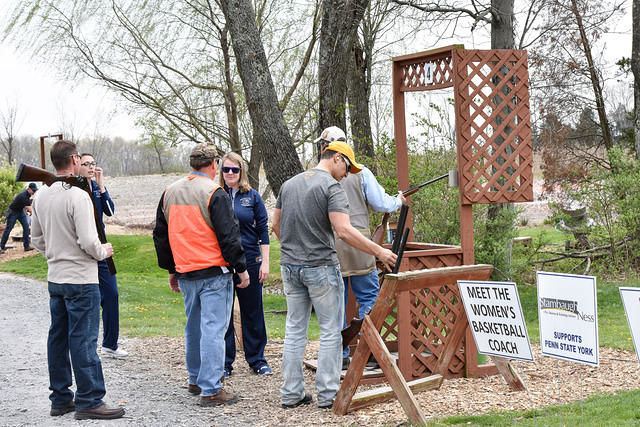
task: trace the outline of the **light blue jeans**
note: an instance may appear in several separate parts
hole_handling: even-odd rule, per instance
[[[376,269],[368,274],[348,277],[343,278],[345,289],[344,298],[345,304],[345,313],[348,301],[348,288],[349,278],[351,281],[351,288],[359,306],[358,311],[358,316],[361,320],[367,312],[373,308],[379,292],[379,286],[378,271]],[[343,353],[343,358],[348,357],[350,352],[349,347],[347,347]],[[344,327],[348,326],[346,322],[350,322],[352,319],[345,319]]]
[[[318,320],[321,335],[315,384],[318,393],[317,400],[319,406],[332,403],[339,388],[342,357],[342,341],[341,332],[344,315],[344,286],[338,265],[312,267],[281,264],[283,285],[287,302],[287,314],[282,369],[284,382],[280,390],[283,404],[293,404],[304,398],[303,360],[307,342],[307,332],[312,306],[315,310]]]
[[[217,394],[222,387],[221,379],[223,374],[225,355],[225,342],[224,338],[231,314],[233,293],[232,275],[229,273],[198,280],[178,279],[180,289],[183,295],[187,320],[185,327],[186,362],[190,384],[196,384],[202,389],[201,396],[211,396]]]

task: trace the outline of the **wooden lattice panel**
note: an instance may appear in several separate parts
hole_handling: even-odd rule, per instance
[[[434,54],[429,56],[428,61],[423,58],[413,60],[409,59],[401,64],[401,74],[400,91],[407,92],[437,89],[449,87],[453,85],[453,64],[451,50],[446,50],[443,52]]]
[[[446,254],[419,256],[421,255],[415,256],[408,255],[405,251],[405,257],[402,262],[401,271],[410,271],[443,267],[462,265],[462,253]]]
[[[448,336],[450,335],[462,306],[457,291],[446,286],[442,286],[437,290],[424,289],[417,291],[411,291],[410,315],[412,319],[411,342],[412,376],[419,378],[433,372]],[[449,376],[462,376],[464,372],[464,359],[463,348],[462,345],[449,365]]]
[[[455,71],[454,90],[457,126],[458,167],[463,204],[525,202],[533,201],[532,153],[529,102],[529,82],[526,50],[470,50],[456,49],[452,51]]]
[[[397,300],[392,301],[392,311],[383,322],[380,334],[383,340],[387,343],[396,342],[398,338],[398,332],[397,313],[398,311]]]

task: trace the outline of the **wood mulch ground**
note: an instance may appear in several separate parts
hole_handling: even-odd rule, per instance
[[[513,362],[528,388],[528,392],[511,392],[502,377],[464,378],[445,380],[440,389],[418,393],[416,398],[425,415],[429,418],[461,414],[479,414],[507,410],[526,410],[578,401],[598,393],[614,393],[620,390],[640,389],[640,371],[635,353],[616,349],[601,348],[600,367],[594,368],[541,356],[539,346],[533,345],[536,362]],[[256,425],[398,425],[408,420],[398,402],[394,400],[342,416],[336,415],[331,411],[318,409],[315,405],[314,371],[305,368],[306,391],[314,394],[314,404],[288,410],[280,408],[282,340],[270,340],[264,353],[275,373],[271,376],[257,376],[249,368],[240,351],[234,365],[233,375],[225,379],[225,388],[240,395],[240,402],[224,410],[228,414],[236,413],[254,417]],[[182,338],[155,337],[129,340],[127,348],[135,354],[144,353],[149,363],[157,368],[170,371],[176,387],[184,387],[186,383],[186,370],[183,359],[184,347]],[[311,341],[307,347],[307,358],[317,357],[318,341]],[[359,387],[359,392],[375,386]]]

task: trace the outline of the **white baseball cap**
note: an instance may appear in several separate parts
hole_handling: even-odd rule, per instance
[[[346,136],[343,130],[336,126],[332,126],[323,130],[320,136],[313,143],[317,143],[321,141],[325,141],[329,143],[336,141],[342,141],[347,142]]]

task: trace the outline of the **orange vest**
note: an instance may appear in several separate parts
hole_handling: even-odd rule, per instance
[[[172,251],[177,273],[185,273],[200,270],[215,266],[228,266],[222,255],[217,237],[214,231],[208,208],[213,193],[220,188],[210,178],[195,174],[191,174],[169,186],[165,193],[163,203],[163,211],[168,224],[169,243]]]

